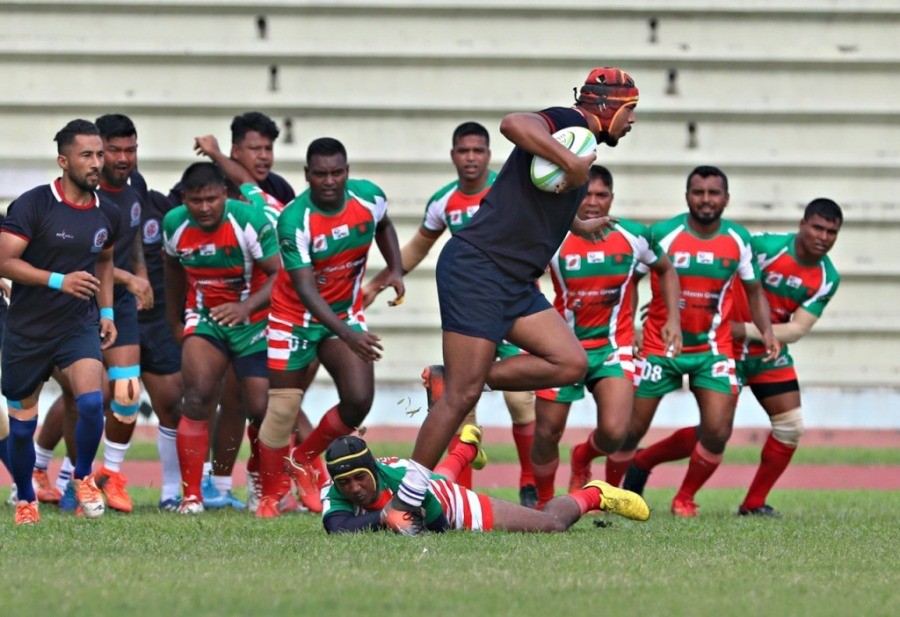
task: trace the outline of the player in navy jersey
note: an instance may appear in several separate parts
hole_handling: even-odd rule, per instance
[[[557,387],[580,380],[587,369],[586,354],[572,331],[539,290],[536,283],[568,231],[595,238],[610,224],[609,216],[585,221],[575,216],[584,195],[594,154],[579,158],[551,136],[562,128],[577,126],[591,129],[599,143],[615,146],[634,124],[638,92],[632,77],[619,69],[607,67],[591,70],[572,107],[552,107],[536,113],[512,113],[503,119],[499,130],[516,145],[471,222],[447,242],[438,261],[436,274],[443,334],[443,379],[439,367],[432,367],[429,392],[430,411],[421,428],[402,484],[383,513],[387,525],[411,535],[423,530],[420,508],[433,468],[467,411],[477,402],[485,385],[492,389],[518,391]],[[562,167],[566,176],[557,194],[539,191],[530,180],[530,166],[534,156],[541,156]],[[497,344],[504,339],[528,352],[494,362]]]
[[[105,511],[104,499],[92,476],[92,465],[103,431],[103,375],[102,350],[114,345],[117,336],[113,307],[113,247],[121,225],[118,211],[96,195],[103,161],[103,145],[96,125],[84,120],[73,120],[55,135],[62,176],[49,185],[38,186],[17,198],[10,206],[0,234],[0,275],[14,282],[4,335],[0,386],[10,409],[10,437],[7,445],[14,479],[19,492],[15,518],[16,524],[32,524],[39,521],[38,507],[31,481],[35,457],[33,437],[37,426],[38,402],[41,388],[56,366],[73,387],[78,415],[76,430],[77,451],[74,474],[77,500],[85,517],[98,517]]]
[[[0,405],[0,460],[11,474],[12,472],[8,456],[8,449],[7,444],[9,433],[9,421],[8,414],[5,408]],[[7,299],[10,294],[10,289],[5,281],[0,280],[0,348],[2,348],[3,330],[5,324],[8,307]],[[8,501],[9,505],[16,505],[18,500],[15,486],[13,483]],[[5,217],[0,214],[0,228]]]

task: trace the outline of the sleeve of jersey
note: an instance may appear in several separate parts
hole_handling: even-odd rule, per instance
[[[422,224],[425,229],[435,232],[443,232],[446,228],[445,211],[446,213],[446,193],[441,199],[437,195],[433,196],[426,206]]]
[[[348,190],[358,199],[367,203],[372,213],[373,218],[376,225],[383,219],[387,211],[387,198],[381,188],[367,180],[353,179],[348,181]]]
[[[3,222],[2,229],[4,233],[10,233],[26,241],[30,241],[37,230],[35,224],[37,219],[34,207],[35,201],[24,196],[11,203],[8,209],[6,217]]]
[[[736,228],[734,232],[734,236],[739,244],[740,254],[739,260],[738,275],[742,281],[754,282],[759,280],[760,273],[758,264],[751,246],[750,235],[747,231],[741,228]]]
[[[295,206],[289,206],[279,218],[278,227],[279,246],[282,258],[284,270],[293,270],[311,266],[310,247],[310,236],[308,230],[308,210]]]
[[[642,224],[635,236],[636,250],[636,258],[641,264],[652,265],[656,263],[662,256],[665,253],[660,244],[656,242],[649,228]]]
[[[822,284],[813,296],[803,303],[802,307],[809,312],[817,317],[821,317],[827,304],[830,302],[837,290],[840,282],[840,278],[837,272],[829,261],[823,264],[824,274]]]
[[[331,534],[340,533],[347,533],[371,531],[377,531],[382,529],[380,521],[380,512],[378,511],[357,514],[347,511],[340,510],[338,511],[330,511],[323,515],[323,525],[327,533]]]
[[[110,203],[109,206],[104,210],[110,222],[111,229],[107,241],[104,245],[104,249],[108,249],[114,246],[117,240],[122,237],[130,231],[123,223],[119,209]]]
[[[250,210],[250,217],[248,222],[247,235],[251,240],[252,254],[256,260],[265,260],[279,253],[279,248],[275,229],[269,219],[265,214],[262,208],[254,208]]]
[[[564,128],[572,126],[579,126],[589,128],[587,121],[583,115],[571,107],[552,107],[537,112],[550,124],[550,132],[553,133]]]
[[[163,217],[163,243],[166,254],[171,257],[178,257],[176,232],[178,227],[177,209],[172,209]]]

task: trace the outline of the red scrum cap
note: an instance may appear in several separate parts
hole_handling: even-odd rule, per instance
[[[601,129],[607,131],[620,109],[627,105],[634,106],[638,102],[639,92],[632,77],[627,73],[615,67],[600,67],[592,70],[589,74],[579,92],[576,101],[597,117],[601,124]]]

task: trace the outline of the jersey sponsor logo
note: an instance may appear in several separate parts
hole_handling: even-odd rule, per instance
[[[471,219],[479,209],[480,205],[472,205],[467,207],[466,212],[467,214]]]
[[[581,264],[581,255],[565,255],[565,266],[566,270],[576,270],[580,268]]]
[[[451,225],[458,225],[462,223],[462,211],[456,210],[449,213],[450,217],[449,215]]]
[[[215,255],[216,251],[216,246],[212,242],[208,244],[204,244],[199,247],[199,254],[202,256],[211,256]]]
[[[142,230],[142,236],[144,244],[157,243],[161,241],[161,227],[158,219],[148,219],[144,224]]]
[[[774,360],[773,366],[778,367],[785,367],[789,365],[789,361],[787,356],[782,355]]]
[[[792,275],[787,278],[786,284],[790,287],[797,289],[801,287],[803,280],[796,276]]]
[[[327,237],[323,234],[313,237],[313,246],[312,248],[313,252],[322,252],[327,250]]]
[[[130,226],[135,227],[140,224],[141,214],[141,207],[140,202],[136,201],[132,205],[130,209],[130,219],[131,217]]]
[[[98,252],[102,250],[107,241],[109,237],[109,231],[106,227],[102,227],[96,231],[93,237],[93,241],[92,252]]]
[[[690,253],[678,251],[674,253],[673,258],[673,266],[676,268],[686,268],[690,267],[691,261],[691,257]]]
[[[767,286],[777,287],[781,282],[783,278],[783,274],[776,272],[771,272],[767,274],[765,282]]]
[[[64,230],[59,231],[54,235],[58,238],[65,240],[70,240],[75,238],[74,235],[70,234]]]
[[[344,224],[339,226],[332,229],[331,234],[334,240],[338,240],[349,236],[349,228],[347,224]]]
[[[714,264],[714,253],[710,252],[701,251],[697,253],[697,262],[700,264]]]
[[[591,264],[605,263],[605,251],[592,251],[587,253],[587,263]]]

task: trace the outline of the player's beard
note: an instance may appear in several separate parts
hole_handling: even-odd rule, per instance
[[[619,142],[619,138],[615,137],[608,132],[604,132],[601,136],[601,142],[606,144],[609,147],[616,147]]]
[[[88,173],[83,177],[79,177],[74,175],[70,175],[70,181],[81,190],[87,193],[93,193],[99,184],[100,175],[96,175],[96,180],[88,180]]]
[[[719,221],[722,215],[722,211],[715,212],[712,216],[701,216],[692,211],[689,210],[689,213],[692,218],[702,225],[709,225]]]

